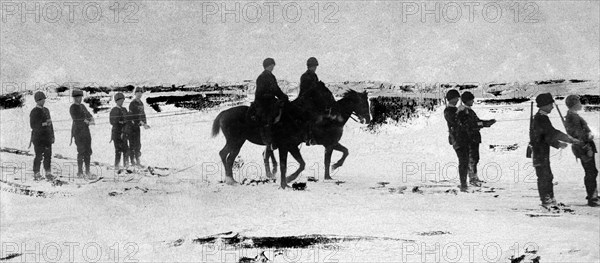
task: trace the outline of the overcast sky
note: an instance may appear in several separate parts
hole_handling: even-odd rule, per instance
[[[302,1],[298,2],[230,2],[211,2],[189,1],[158,1],[122,2],[118,18],[110,7],[112,1],[99,1],[97,6],[86,6],[88,15],[82,15],[85,2],[76,2],[69,13],[69,4],[60,2],[55,6],[46,6],[47,2],[39,2],[40,22],[35,22],[35,14],[23,14],[20,6],[2,4],[0,56],[0,81],[32,84],[36,82],[93,82],[104,85],[113,83],[184,84],[192,82],[256,79],[262,70],[262,59],[273,56],[277,63],[274,73],[279,79],[297,81],[306,68],[306,58],[316,56],[321,64],[317,72],[322,81],[379,80],[395,82],[486,82],[525,81],[553,78],[573,78],[598,79],[600,67],[600,3],[596,1],[490,2],[437,2],[438,6],[431,2],[370,1],[328,2]],[[222,21],[223,7],[235,11],[238,3],[239,23],[233,15],[226,15]],[[95,18],[95,7],[104,15],[95,24],[85,20]],[[438,23],[434,14],[421,15],[424,8],[440,13]],[[62,16],[56,17],[57,7],[62,8]],[[29,2],[27,8],[35,10],[35,6]],[[498,6],[502,9],[502,15],[495,12]],[[257,7],[261,8],[261,17],[257,16]],[[299,15],[294,11],[298,8],[303,12]],[[517,6],[520,14],[515,19]]]

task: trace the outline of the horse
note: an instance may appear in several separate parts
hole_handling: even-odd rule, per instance
[[[273,125],[273,141],[279,150],[280,164],[280,185],[282,189],[288,187],[287,183],[295,180],[304,169],[305,163],[297,146],[304,141],[305,134],[304,123],[298,111],[298,99],[288,103],[284,104],[279,122]],[[219,153],[226,172],[226,183],[232,185],[238,184],[233,177],[233,163],[246,140],[258,145],[265,145],[260,134],[261,125],[256,122],[249,120],[248,115],[249,106],[238,106],[226,110],[219,113],[213,122],[212,131],[213,138],[222,130],[226,140],[226,144]],[[340,107],[344,124],[353,112],[361,118],[361,122],[370,119],[368,103],[366,93],[359,93],[350,89],[337,103]],[[271,148],[263,154],[267,177],[274,178],[273,174],[276,173],[276,163]],[[337,140],[333,138],[326,139],[323,135],[315,136],[324,143],[330,140],[339,141],[344,126],[339,127],[340,122],[326,129],[317,130],[318,135],[331,129],[336,134]],[[289,152],[299,164],[298,169],[288,177],[286,177],[287,167],[287,156]],[[269,158],[273,159],[275,167],[271,172],[269,168]]]
[[[342,152],[342,157],[335,163],[331,166],[334,170],[342,166],[349,154],[348,149],[339,142],[343,134],[343,128],[348,120],[353,114],[358,117],[360,123],[370,123],[370,117],[367,92],[360,93],[353,90],[348,90],[343,95],[342,99],[336,101],[333,107],[337,109],[340,118],[330,119],[325,119],[319,123],[314,124],[311,130],[317,145],[322,145],[325,149],[324,157],[325,171],[324,180],[332,180],[330,173],[330,167],[333,150]],[[276,166],[273,150],[266,146],[264,155],[266,168],[269,169],[268,160],[270,157],[274,162],[274,166]],[[287,179],[292,181],[297,178],[291,176]],[[321,81],[318,85],[324,85]]]
[[[226,145],[218,152],[225,168],[226,175],[225,182],[230,185],[238,184],[233,177],[233,166],[235,159],[244,143],[248,141],[258,145],[267,145],[263,142],[260,130],[263,125],[256,121],[251,120],[249,112],[250,107],[242,105],[225,110],[218,114],[213,122],[212,131],[212,137],[216,137],[221,130],[226,138]],[[302,171],[305,164],[299,150],[297,141],[304,137],[304,130],[302,128],[305,124],[300,112],[291,102],[284,104],[279,117],[279,121],[273,124],[273,142],[279,148],[280,160],[281,188],[288,187],[285,175],[287,171],[287,154],[289,153],[302,165],[290,176],[295,177]],[[267,177],[273,179],[276,168],[272,172],[267,168]],[[264,156],[265,165],[268,163],[268,157]]]

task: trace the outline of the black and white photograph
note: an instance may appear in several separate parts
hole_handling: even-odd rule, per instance
[[[590,0],[461,0],[457,1],[413,0],[272,0],[0,0],[0,262],[232,262],[249,263],[442,262],[567,263],[600,262],[600,199],[598,195],[598,147],[600,140],[600,1]]]

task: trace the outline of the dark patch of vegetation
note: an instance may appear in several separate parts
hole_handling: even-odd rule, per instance
[[[540,81],[535,81],[535,84],[540,85],[553,84],[557,84],[565,82],[565,79],[558,79],[554,80],[550,80]]]
[[[93,96],[88,97],[84,98],[84,102],[88,104],[92,109],[94,113],[96,113],[103,110],[107,110],[110,108],[108,107],[103,107],[102,108],[103,104],[101,100],[101,97]]]
[[[600,105],[600,96],[598,95],[580,95],[580,100],[582,105]]]
[[[119,87],[115,87],[114,86],[113,91],[118,92],[134,92],[132,91],[136,88],[132,85],[126,85],[128,86]]]
[[[55,89],[55,90],[57,93],[58,94],[62,93],[68,90],[69,90],[69,88],[65,86],[60,86],[56,88]]]
[[[85,91],[89,93],[89,94],[93,94],[102,92],[108,94],[111,90],[111,88],[105,87],[88,87],[90,86],[81,88],[82,91]]]
[[[487,92],[495,96],[498,96],[502,94],[502,91],[489,91]]]
[[[488,85],[489,87],[500,86],[506,85],[508,83],[492,83]]]
[[[220,240],[223,244],[238,248],[259,248],[264,249],[275,248],[308,248],[325,245],[335,246],[336,243],[349,242],[366,241],[373,240],[400,241],[407,242],[405,241],[414,242],[411,240],[405,240],[392,238],[378,237],[364,237],[348,236],[320,235],[316,234],[312,235],[288,236],[274,237],[245,237],[237,234],[231,237],[225,237],[211,236],[204,238],[198,238],[193,240],[194,243],[206,244],[209,243],[214,243]]]
[[[463,90],[474,89],[478,87],[478,85],[474,85],[468,84],[460,85],[460,84],[456,86],[459,90]]]
[[[22,107],[24,102],[23,94],[18,92],[13,92],[6,94],[0,95],[0,110],[4,109],[8,109]]]
[[[600,106],[585,106],[584,109],[585,112],[599,112],[600,110]]]
[[[161,110],[159,105],[162,104],[168,105],[171,104],[177,107],[186,108],[186,109],[203,110],[209,109],[217,106],[223,103],[241,100],[246,96],[231,94],[194,94],[192,95],[186,95],[162,96],[150,98],[147,98],[146,101],[152,108],[158,112],[162,111]]]
[[[217,84],[204,84],[199,86],[173,85],[165,87],[166,86],[142,86],[145,90],[152,93],[159,92],[173,92],[178,91],[201,92],[205,92],[243,90],[247,90],[247,85],[231,85],[221,86]],[[84,91],[89,92],[89,94],[101,93],[105,93],[107,94],[112,91],[119,92],[133,92],[136,86],[130,85],[126,86],[116,87],[89,87],[91,86],[80,88]]]
[[[433,111],[441,103],[441,99],[425,98],[391,97],[387,97],[379,96],[381,97],[371,98],[371,111],[372,119],[367,128],[368,130],[375,131],[380,126],[387,123],[389,118],[390,119],[395,122],[405,122],[411,119],[418,117],[417,109],[421,108],[427,111]]]
[[[588,80],[571,79],[569,80],[571,83],[575,83],[588,82]]]
[[[486,99],[481,101],[482,103],[490,105],[498,105],[509,104],[507,105],[514,104],[519,104],[528,101],[530,101],[530,99],[525,97],[516,97],[518,98],[499,99]]]

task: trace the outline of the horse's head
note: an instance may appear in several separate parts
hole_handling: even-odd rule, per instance
[[[344,93],[343,97],[349,99],[353,102],[353,106],[352,113],[356,115],[359,119],[360,123],[369,123],[371,119],[370,116],[370,109],[368,101],[368,96],[366,91],[361,93],[355,91],[350,89]]]

